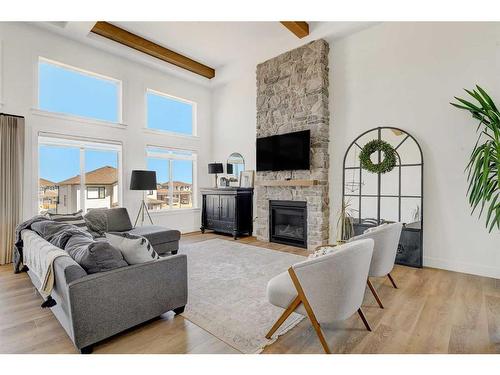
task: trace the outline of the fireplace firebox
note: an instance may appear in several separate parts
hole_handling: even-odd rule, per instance
[[[302,201],[269,200],[270,207],[269,212],[269,238],[270,242],[274,242],[289,245],[305,248],[307,248],[307,203]]]

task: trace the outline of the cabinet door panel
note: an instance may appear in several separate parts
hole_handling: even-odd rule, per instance
[[[220,220],[223,221],[234,221],[235,217],[235,197],[233,196],[220,196]]]
[[[219,196],[217,195],[206,195],[205,201],[206,205],[205,209],[206,211],[206,218],[209,220],[218,220],[219,218]]]

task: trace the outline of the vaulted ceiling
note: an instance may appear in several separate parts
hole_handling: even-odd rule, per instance
[[[120,22],[112,22],[111,24],[214,69],[217,77],[220,69],[242,62],[249,63],[257,63],[316,39],[323,38],[335,39],[345,36],[372,25],[368,22],[308,22],[309,30],[309,35],[300,39],[279,22]],[[44,22],[37,25],[63,35],[126,57],[159,67],[164,65],[169,69],[176,69],[163,61],[159,61],[138,51],[96,35],[90,32],[96,22]]]

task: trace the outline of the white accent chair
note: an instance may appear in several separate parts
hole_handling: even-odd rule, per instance
[[[331,352],[321,330],[320,323],[328,323],[349,318],[357,311],[368,331],[371,329],[361,309],[373,250],[374,240],[368,239],[348,243],[340,246],[330,254],[300,262],[290,267],[288,272],[284,272],[270,280],[267,286],[267,297],[269,302],[274,305],[286,309],[270,330],[266,336],[268,340],[293,312],[308,316],[326,353]]]
[[[393,223],[389,224],[383,224],[355,237],[351,238],[348,242],[366,239],[372,239],[374,242],[373,256],[372,257],[369,273],[369,277],[388,277],[394,288],[398,288],[393,278],[390,273],[393,269],[402,229],[402,223]],[[368,277],[367,281],[367,285],[374,296],[380,308],[384,308],[381,300]]]

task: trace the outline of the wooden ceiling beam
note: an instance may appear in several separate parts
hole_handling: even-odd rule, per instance
[[[215,70],[207,66],[153,42],[139,36],[110,23],[102,21],[98,21],[92,29],[91,32],[149,55],[202,76],[210,79],[215,77]]]
[[[299,38],[301,39],[309,35],[309,26],[307,22],[301,21],[280,21],[283,26],[284,26]]]

